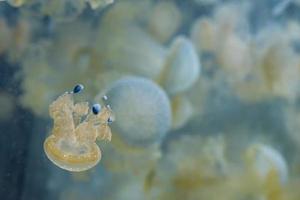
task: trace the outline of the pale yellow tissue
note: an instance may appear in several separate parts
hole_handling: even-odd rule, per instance
[[[7,0],[9,4],[11,4],[13,6],[17,7],[22,6],[25,2],[26,4],[26,0]]]
[[[53,128],[50,136],[44,141],[44,149],[47,156],[54,164],[63,169],[70,171],[85,171],[95,166],[101,159],[101,152],[96,143],[96,139],[111,140],[111,132],[108,126],[108,118],[112,116],[112,111],[106,107],[102,109],[100,113],[96,115],[91,112],[87,113],[88,107],[88,103],[80,103],[74,104],[73,99],[73,94],[67,92],[56,99],[49,107],[49,115],[53,118],[54,122]],[[77,119],[77,123],[74,122],[74,116],[81,119]]]
[[[191,103],[188,98],[187,99],[184,95],[180,95],[175,97],[174,96],[171,100],[172,116],[172,129],[177,129],[183,127],[188,121],[192,116],[194,114],[193,109],[193,105],[192,107]]]
[[[191,38],[196,48],[197,48],[198,52],[211,52],[215,53],[217,44],[217,38],[216,25],[214,21],[212,19],[203,17],[195,21],[191,31]]]
[[[246,79],[247,75],[249,75],[252,69],[253,64],[252,61],[251,48],[249,42],[244,40],[241,38],[239,38],[236,34],[232,34],[227,37],[223,39],[223,44],[220,45],[217,52],[217,56],[218,62],[219,64],[226,73],[228,76],[229,81],[235,82],[236,81],[243,81]]]
[[[169,40],[172,35],[176,32],[179,27],[181,23],[182,18],[180,10],[177,7],[173,2],[169,1],[163,1],[158,3],[157,3],[154,7],[150,17],[149,22],[148,28],[150,33],[159,41],[163,43]]]

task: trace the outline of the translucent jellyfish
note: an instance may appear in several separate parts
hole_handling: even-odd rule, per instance
[[[105,66],[124,72],[143,76],[149,78],[157,78],[161,71],[166,52],[165,48],[152,38],[145,31],[138,27],[134,25],[121,25],[116,27],[116,25],[109,23],[119,23],[113,21],[106,24],[103,24],[96,41],[97,47],[97,55],[102,58],[100,62]]]
[[[178,139],[171,141],[166,152],[161,159],[154,172],[151,192],[154,197],[150,199],[185,199],[200,199],[205,196],[207,192],[212,192],[208,188],[216,188],[223,180],[228,172],[227,167],[227,160],[225,157],[225,143],[222,137],[210,137],[206,138],[198,135],[184,135]],[[205,199],[212,199],[210,198],[202,198]]]
[[[96,143],[96,139],[111,141],[111,133],[108,120],[109,121],[113,120],[113,115],[109,106],[105,106],[102,108],[97,104],[90,109],[89,108],[88,102],[80,102],[74,104],[73,97],[75,94],[72,92],[66,92],[55,100],[49,107],[49,112],[54,121],[54,123],[51,135],[44,141],[44,149],[47,156],[54,164],[63,169],[70,171],[82,171],[87,170],[95,166],[101,160],[101,151]],[[76,86],[73,91],[77,91]]]
[[[168,54],[165,60],[163,68],[158,82],[166,91],[169,95],[173,95],[184,91],[191,87],[197,80],[199,76],[200,72],[200,65],[198,56],[194,47],[192,43],[189,39],[182,36],[178,36],[180,37],[175,38],[172,44]]]
[[[97,8],[106,6],[113,3],[115,1],[113,0],[87,0],[89,3],[92,9],[97,9]]]
[[[261,54],[261,58],[259,62],[261,68],[261,72],[265,82],[265,85],[272,95],[282,97],[289,99],[293,99],[298,95],[299,79],[298,75],[299,73],[299,64],[297,56],[293,50],[289,43],[285,38],[285,33],[273,33],[273,37],[269,39],[268,43]]]
[[[120,1],[113,6],[103,17],[101,21],[101,25],[97,34],[95,43],[96,55],[101,58],[98,63],[100,63],[108,68],[117,70],[124,73],[125,72],[130,74],[139,75],[152,79],[158,77],[161,71],[163,62],[166,54],[166,49],[140,26],[138,25],[141,21],[145,21],[145,16],[149,11],[149,1],[137,1],[133,4],[129,1]]]
[[[172,35],[176,32],[180,25],[182,16],[179,10],[173,2],[167,1],[169,2],[163,1],[159,2],[155,5],[150,17],[149,24],[149,28],[148,26],[149,31],[157,40],[161,42],[165,42],[169,40]]]
[[[26,4],[26,0],[7,0],[8,3],[13,6],[17,7],[22,6],[25,2]]]
[[[275,28],[269,28],[261,32],[256,42],[252,47],[256,48],[252,50],[254,63],[251,67],[252,69],[247,77],[244,81],[234,85],[234,87],[237,92],[239,97],[246,101],[256,101],[272,97],[281,97],[290,100],[294,100],[299,93],[298,91],[299,85],[299,79],[298,77],[299,71],[297,55],[292,48],[290,38],[293,38],[296,33],[294,29],[288,34],[279,28]]]
[[[15,7],[19,7],[24,6],[20,9],[22,9],[22,13],[26,13],[27,15],[42,16],[48,16],[52,17],[57,21],[67,21],[74,20],[77,16],[81,14],[86,7],[86,2],[90,3],[91,8],[94,9],[104,7],[114,2],[111,0],[53,0],[49,1],[37,0],[6,0],[10,5]]]
[[[9,56],[10,61],[15,62],[16,62],[21,59],[24,54],[26,51],[29,45],[32,34],[32,28],[29,20],[23,19],[21,20],[19,20],[15,27],[11,30],[12,37],[10,45]]]
[[[195,46],[199,52],[203,53],[208,52],[213,53],[211,52],[215,52],[217,43],[217,34],[216,30],[217,28],[215,23],[212,19],[203,17],[199,19],[194,23],[194,24],[191,31],[191,38]]]
[[[13,26],[9,26],[5,20],[0,18],[0,54],[5,53],[3,52],[7,53],[7,55],[9,59],[8,60],[12,62],[15,62],[20,60],[24,54],[25,50],[29,45],[28,45],[30,40],[31,34],[31,26],[27,19],[22,19],[18,20],[16,24]]]
[[[193,114],[193,107],[189,99],[182,95],[181,95],[173,98],[171,103],[172,109],[172,129],[176,129],[180,128],[190,119]]]
[[[269,146],[261,144],[253,144],[247,149],[246,156],[250,170],[251,170],[258,176],[264,180],[269,178],[273,175],[277,176],[281,184],[285,184],[288,180],[288,168],[285,160],[281,153],[279,152],[275,149]]]
[[[169,99],[165,93],[160,87],[150,80],[144,78],[132,77],[127,77],[113,83],[111,87],[107,89],[106,93],[109,98],[108,103],[113,109],[118,120],[114,123],[113,128],[114,133],[119,134],[124,141],[132,145],[146,145],[161,141],[161,140],[169,129],[171,124],[171,111]]]
[[[223,44],[219,46],[218,51],[217,49],[218,54],[217,56],[219,64],[226,73],[227,74],[231,74],[231,79],[233,79],[229,81],[237,81],[243,80],[245,79],[247,75],[249,75],[253,67],[251,49],[250,43],[246,40],[241,38],[236,34],[233,33],[224,38]]]

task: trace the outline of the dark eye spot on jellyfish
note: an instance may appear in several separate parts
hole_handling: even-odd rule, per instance
[[[93,114],[97,115],[100,111],[101,109],[101,105],[99,104],[95,104],[92,106],[92,110]]]
[[[74,87],[73,92],[73,93],[77,93],[81,92],[84,88],[85,87],[81,84],[78,84]]]
[[[109,124],[113,122],[113,120],[110,116],[107,120],[107,124],[108,122]]]

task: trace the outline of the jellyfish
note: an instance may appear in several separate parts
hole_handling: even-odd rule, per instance
[[[87,2],[89,3],[92,9],[95,9],[106,6],[113,3],[115,1],[113,0],[88,0]]]
[[[187,121],[191,118],[194,113],[192,104],[191,103],[188,98],[182,95],[181,96],[177,96],[173,98],[171,103],[172,109],[172,129],[177,129],[183,127]]]
[[[202,17],[195,21],[195,22],[192,27],[191,32],[191,38],[198,52],[205,53],[209,52],[210,53],[215,53],[215,52],[217,44],[216,38],[217,40],[217,35],[216,28],[217,30],[216,23],[211,19],[206,17]]]
[[[7,0],[8,3],[13,6],[18,7],[22,6],[25,2],[26,4],[26,0]]]
[[[118,120],[112,126],[114,133],[118,134],[122,140],[131,145],[138,146],[150,145],[157,142],[161,141],[161,140],[169,129],[171,124],[171,111],[169,99],[166,94],[157,84],[150,80],[145,78],[133,77],[130,76],[119,80],[112,84],[111,87],[106,90],[106,93],[109,98],[107,102],[113,110]]]
[[[101,63],[105,66],[124,72],[129,73],[153,79],[158,77],[161,71],[162,66],[165,56],[166,51],[164,47],[152,38],[151,38],[149,34],[139,27],[133,24],[128,25],[126,24],[121,24],[117,27],[115,24],[121,23],[117,21],[107,22],[103,24],[103,28],[99,32],[99,36],[97,36],[96,44],[97,48],[97,55],[102,58]]]
[[[166,91],[171,96],[175,94],[183,92],[189,88],[195,83],[199,76],[200,72],[200,66],[199,59],[193,44],[188,38],[182,36],[178,36],[173,42],[164,63],[163,69],[160,75],[158,82]]]
[[[202,199],[210,189],[217,189],[218,185],[222,184],[224,180],[228,181],[229,180],[224,178],[229,174],[227,163],[225,141],[223,137],[205,137],[198,135],[190,135],[186,133],[175,139],[171,139],[167,145],[166,153],[163,155],[156,167],[152,178],[151,199],[184,199],[185,196],[188,199]],[[213,198],[203,198],[206,199],[215,199]]]
[[[254,172],[259,177],[263,180],[270,178],[274,175],[279,178],[278,179],[280,183],[280,184],[284,184],[287,182],[288,178],[288,168],[285,160],[283,156],[275,149],[270,146],[261,144],[252,144],[247,150],[246,155],[246,159],[248,162],[250,170]]]
[[[170,39],[171,37],[177,30],[181,24],[182,17],[180,11],[173,2],[169,2],[161,1],[163,2],[158,2],[154,7],[150,17],[149,22],[148,28],[150,33],[159,41],[163,43],[164,43]]]
[[[84,102],[74,103],[74,95],[75,95],[83,90],[83,85],[75,85],[73,92],[67,92],[58,97],[49,107],[49,112],[54,121],[54,123],[51,135],[44,141],[44,149],[47,156],[54,164],[63,169],[70,171],[82,171],[87,170],[95,166],[101,160],[101,151],[96,143],[96,139],[111,141],[111,131],[108,125],[114,119],[112,111],[107,105],[102,108],[99,104],[94,104],[90,110],[88,102]]]

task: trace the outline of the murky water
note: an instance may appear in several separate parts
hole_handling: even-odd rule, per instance
[[[0,197],[6,200],[77,200],[81,199],[94,200],[182,200],[240,200],[244,199],[263,200],[300,200],[300,133],[300,113],[299,109],[300,85],[300,1],[296,0],[161,0],[54,0],[50,1],[34,0],[0,0],[0,118]]]

